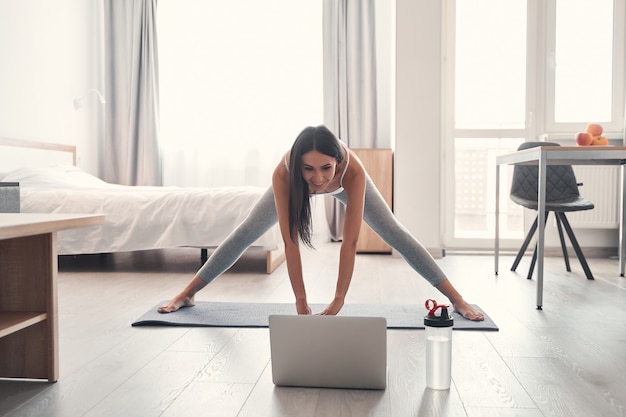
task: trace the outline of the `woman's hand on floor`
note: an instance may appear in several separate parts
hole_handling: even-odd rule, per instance
[[[301,315],[311,315],[312,313],[310,308],[306,300],[302,300],[298,299],[300,300],[296,300],[296,309],[298,314]]]
[[[342,308],[344,304],[344,299],[342,298],[335,298],[326,308],[326,309],[319,313],[317,314],[320,315],[337,315]]]

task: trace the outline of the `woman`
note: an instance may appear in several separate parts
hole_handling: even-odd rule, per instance
[[[193,306],[195,294],[231,266],[253,242],[278,221],[285,248],[287,268],[296,301],[297,314],[311,314],[304,285],[299,242],[311,248],[311,218],[310,195],[315,194],[331,194],[346,206],[337,282],[334,300],[319,314],[326,315],[336,315],[343,307],[354,269],[357,242],[361,225],[363,220],[408,262],[419,273],[449,299],[456,311],[471,320],[484,320],[483,315],[472,308],[455,289],[429,253],[396,219],[371,180],[357,157],[324,126],[305,128],[296,139],[290,151],[275,169],[272,179],[272,185],[260,199],[246,219],[215,251],[184,290],[167,304],[159,308],[160,313],[174,312],[180,308]]]

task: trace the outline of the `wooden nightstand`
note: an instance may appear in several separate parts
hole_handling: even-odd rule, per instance
[[[352,149],[357,155],[365,167],[370,177],[380,192],[390,208],[392,208],[393,196],[393,153],[391,149],[381,148],[365,148],[360,149]],[[370,228],[363,222],[357,244],[357,253],[391,253],[392,249]]]

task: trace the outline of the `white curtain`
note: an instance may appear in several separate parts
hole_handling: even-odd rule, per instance
[[[162,180],[159,145],[159,117],[158,68],[156,29],[157,0],[104,0],[105,52],[105,92],[106,100],[105,114],[104,179],[109,182],[127,185],[162,185]]]
[[[324,14],[323,19],[324,35],[324,120],[326,125],[350,147],[359,148],[377,148],[377,119],[375,21],[374,0],[324,0]],[[344,209],[342,205],[334,198],[326,197],[326,212],[332,240],[341,240],[342,236]]]
[[[163,155],[164,184],[183,186],[269,186],[276,165],[305,126],[321,124],[323,120],[322,3],[314,1],[273,0],[269,1],[249,0],[228,1],[206,0],[159,0],[159,64],[161,109],[161,140]]]

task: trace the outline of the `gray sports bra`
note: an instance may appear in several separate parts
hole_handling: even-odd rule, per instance
[[[343,184],[343,180],[348,168],[350,160],[350,153],[347,147],[342,143],[342,145],[346,152],[346,165],[344,169],[340,178],[340,185],[337,189],[330,192],[322,193],[332,195],[338,194],[344,191]],[[284,163],[287,170],[288,172],[289,170],[289,165],[287,159],[287,152],[284,157]]]

